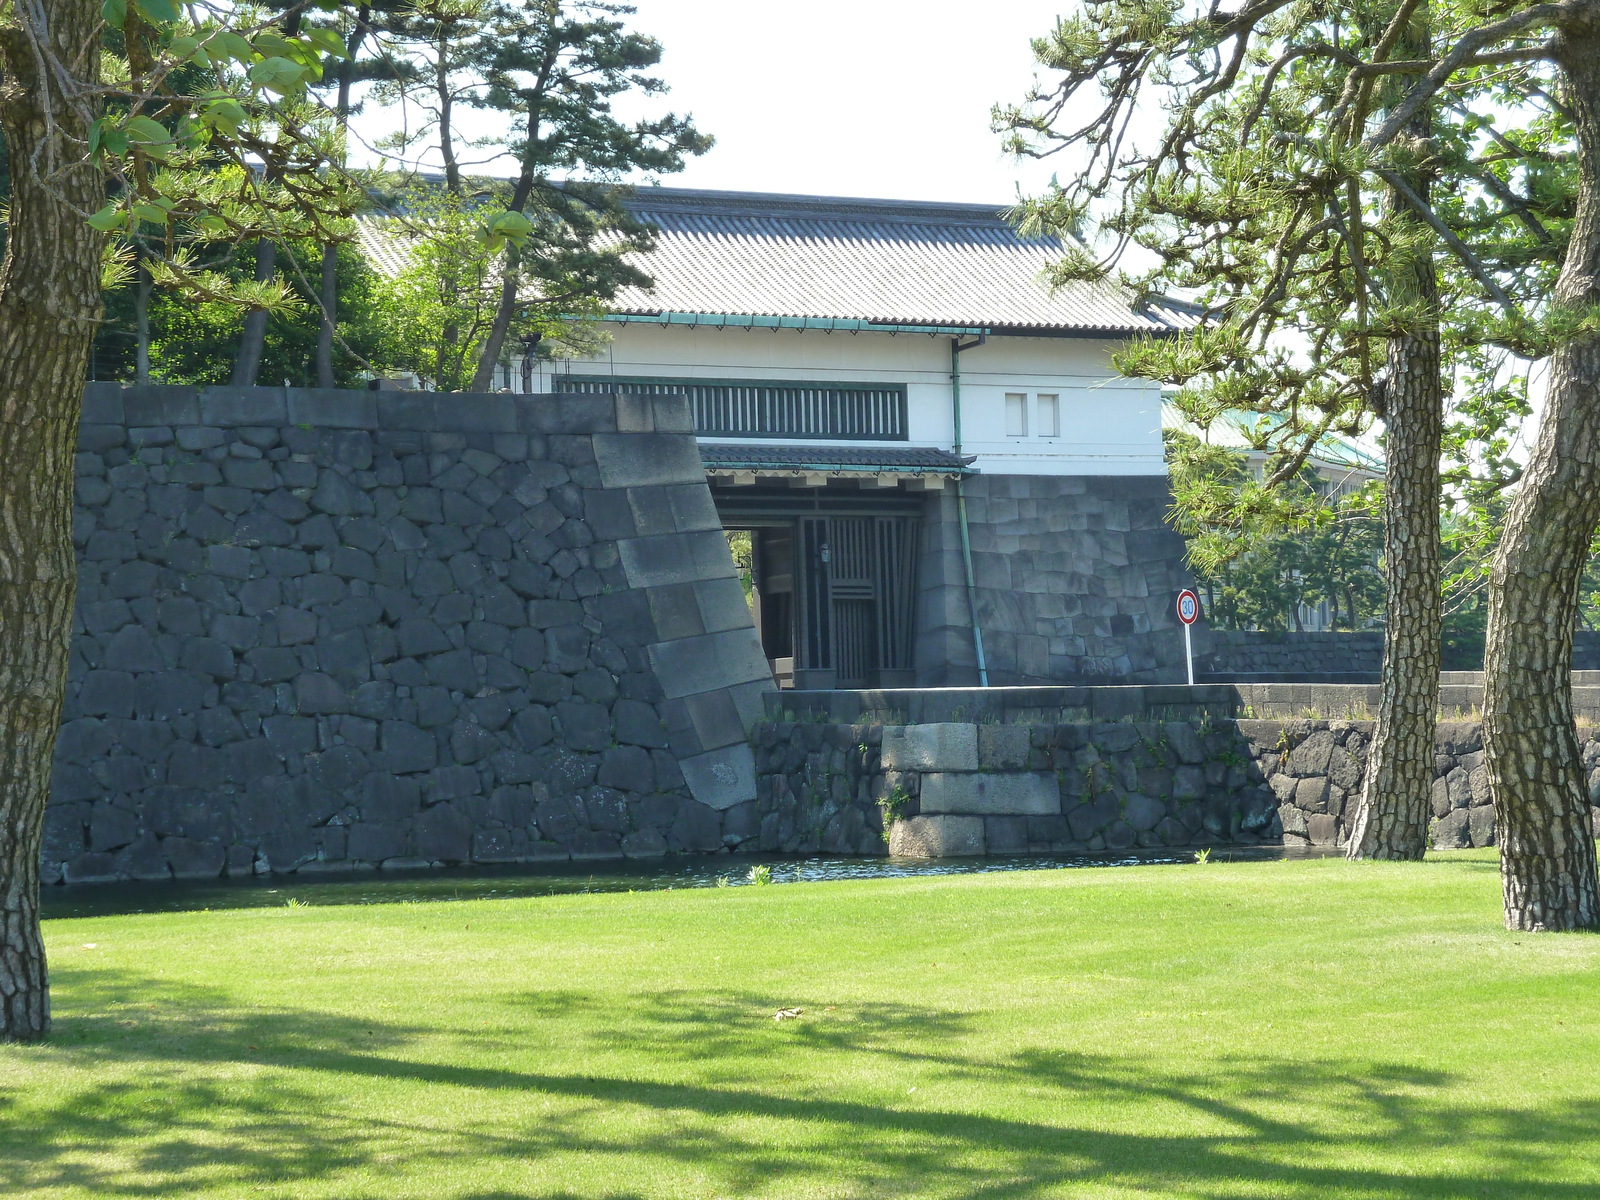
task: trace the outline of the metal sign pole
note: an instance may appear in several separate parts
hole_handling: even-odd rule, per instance
[[[1198,597],[1192,590],[1184,589],[1178,595],[1175,608],[1178,618],[1183,627],[1185,646],[1185,654],[1188,684],[1192,687],[1195,682],[1193,662],[1191,627],[1198,619],[1200,614]]]

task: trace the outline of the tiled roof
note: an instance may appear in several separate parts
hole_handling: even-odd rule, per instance
[[[701,459],[707,467],[783,470],[846,470],[961,471],[968,460],[948,452],[933,448],[905,447],[774,446],[770,444],[712,443],[700,441]]]
[[[621,290],[611,306],[614,312],[643,318],[663,314],[703,314],[852,321],[891,325],[956,326],[1031,333],[1072,332],[1161,332],[1193,325],[1194,314],[1187,306],[1165,302],[1136,309],[1129,294],[1115,284],[1072,284],[1053,292],[1040,280],[1044,269],[1065,250],[1055,238],[1021,236],[995,206],[657,188],[643,188],[629,203],[635,213],[659,229],[656,249],[638,261],[655,285]],[[403,245],[382,219],[361,221],[361,241],[378,270],[391,275],[403,261]]]
[[[384,278],[393,278],[408,266],[410,255],[405,229],[401,222],[391,217],[365,216],[356,221],[357,244],[375,271]]]
[[[1159,332],[1192,323],[1181,309],[1135,312],[1128,294],[1112,284],[1073,284],[1052,293],[1041,281],[1042,271],[1065,250],[1057,239],[1021,236],[997,207],[661,188],[639,190],[629,207],[660,230],[655,251],[641,264],[654,278],[654,288],[620,292],[612,307],[623,313],[679,312],[846,319],[888,324],[969,326],[1037,331]]]

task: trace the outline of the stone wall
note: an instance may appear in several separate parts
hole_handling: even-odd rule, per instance
[[[891,853],[921,857],[1098,851],[1142,848],[1264,844],[1332,848],[1344,845],[1362,782],[1372,730],[1370,721],[1198,721],[1047,724],[944,722],[899,726],[770,723],[756,732],[760,850],[850,852],[854,845],[869,846],[887,816]],[[1431,840],[1437,849],[1493,845],[1494,831],[1478,724],[1444,724],[1438,732]],[[1600,800],[1600,742],[1592,731],[1582,731],[1592,799]],[[1600,837],[1599,805],[1593,817]]]
[[[1177,592],[1188,584],[1182,539],[1164,523],[1170,499],[1166,476],[1015,476],[979,474],[965,480],[979,623],[992,684],[1183,681],[1182,635],[1172,610]],[[962,561],[956,501],[952,490],[931,501],[924,522],[915,662],[920,686],[971,686],[978,678]]]
[[[1382,631],[1334,632],[1233,631],[1198,628],[1195,637],[1197,679],[1208,682],[1288,680],[1295,679],[1328,682],[1377,682],[1381,669],[1383,641]],[[1447,635],[1442,650],[1442,669],[1449,672],[1478,672],[1484,664],[1482,635]],[[1600,631],[1579,630],[1574,633],[1573,670],[1600,671]],[[1361,676],[1360,680],[1340,677]]]
[[[759,726],[752,739],[756,753],[759,794],[749,848],[789,854],[881,854],[885,852],[884,815],[879,802],[887,793],[879,760],[884,726],[772,722]]]
[[[77,635],[43,855],[46,880],[79,880],[663,853],[738,845],[752,823],[755,777],[747,736],[772,685],[700,465],[684,397],[466,395],[91,385],[81,431],[75,535],[81,558]]]
[[[1346,674],[1379,675],[1383,650],[1383,632],[1287,632],[1241,631],[1206,629],[1196,633],[1196,676],[1220,681],[1247,676],[1274,675],[1305,675],[1320,676]]]

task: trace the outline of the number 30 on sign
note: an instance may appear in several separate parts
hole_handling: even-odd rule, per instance
[[[1197,595],[1191,590],[1185,589],[1178,594],[1176,606],[1178,618],[1186,626],[1192,625],[1197,621],[1199,614],[1199,601]]]
[[[1184,589],[1178,595],[1176,603],[1177,615],[1183,626],[1187,675],[1187,683],[1192,686],[1195,682],[1192,651],[1191,628],[1198,619],[1200,610],[1198,597],[1192,590]]]

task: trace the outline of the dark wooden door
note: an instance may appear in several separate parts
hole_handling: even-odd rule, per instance
[[[798,669],[832,673],[833,687],[852,688],[877,687],[884,672],[910,669],[914,605],[915,519],[906,517],[820,516],[801,519],[799,561],[801,603]]]

